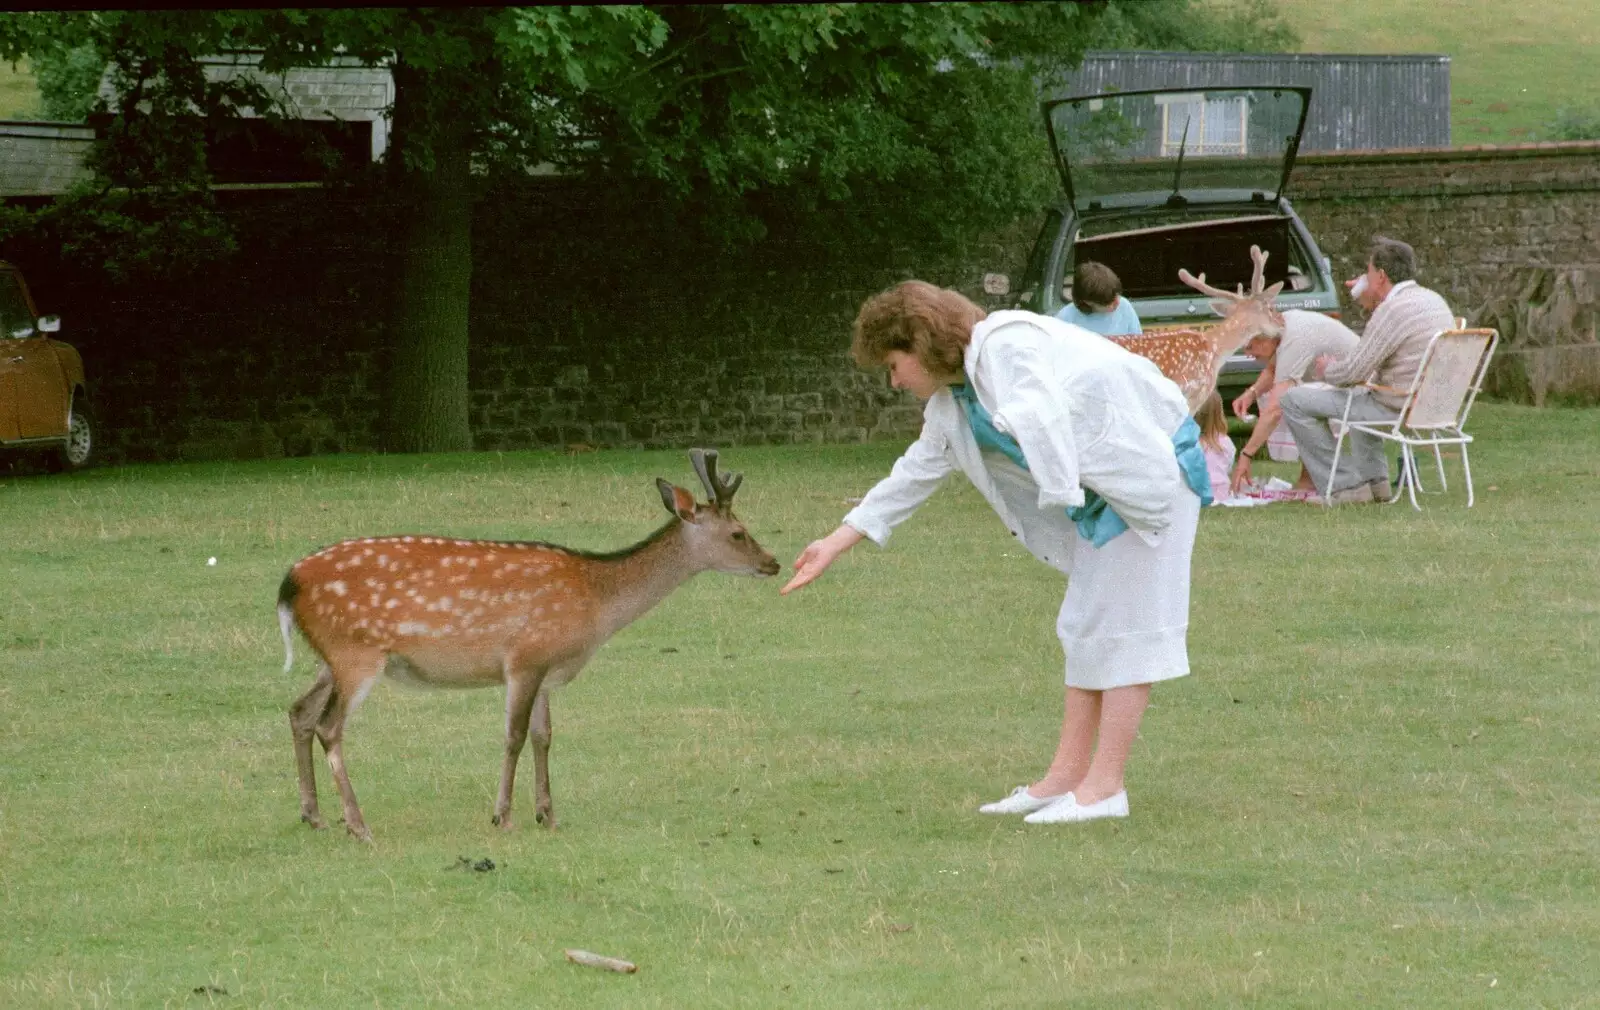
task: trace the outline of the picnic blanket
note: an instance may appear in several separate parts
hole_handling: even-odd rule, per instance
[[[1215,501],[1215,505],[1231,507],[1255,507],[1283,501],[1304,502],[1316,494],[1311,490],[1296,490],[1291,483],[1273,476],[1263,484],[1253,480],[1244,488],[1240,494]]]

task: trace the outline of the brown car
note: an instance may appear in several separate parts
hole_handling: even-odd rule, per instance
[[[56,468],[74,470],[89,465],[94,449],[94,432],[81,356],[73,347],[50,337],[61,329],[58,315],[40,317],[20,270],[0,260],[0,450],[44,451]]]

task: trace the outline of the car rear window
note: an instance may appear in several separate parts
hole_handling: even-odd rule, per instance
[[[1255,244],[1268,254],[1265,272],[1268,285],[1288,278],[1289,220],[1273,214],[1207,222],[1136,229],[1079,238],[1074,247],[1074,273],[1078,262],[1097,261],[1110,267],[1120,278],[1124,295],[1130,298],[1169,297],[1194,293],[1178,279],[1178,269],[1186,269],[1192,274],[1204,273],[1210,286],[1232,289],[1241,283],[1248,289],[1254,272],[1249,248]]]

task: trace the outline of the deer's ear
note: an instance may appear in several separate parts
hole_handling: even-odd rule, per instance
[[[691,493],[661,478],[657,478],[657,486],[667,511],[688,522],[695,522],[696,501]]]
[[[1237,303],[1218,299],[1214,300],[1209,303],[1212,310],[1217,316],[1226,318],[1230,313]]]
[[[1271,302],[1280,293],[1286,283],[1281,281],[1272,285],[1265,290],[1261,296],[1262,300]]]

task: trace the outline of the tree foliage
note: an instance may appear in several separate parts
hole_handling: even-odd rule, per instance
[[[995,3],[100,10],[0,15],[0,58],[31,58],[41,67],[51,106],[63,116],[85,110],[103,123],[91,162],[97,180],[47,212],[67,244],[126,276],[178,272],[229,252],[231,240],[214,211],[206,163],[206,131],[247,112],[283,118],[284,102],[264,83],[281,70],[344,58],[391,67],[396,88],[386,175],[411,203],[395,322],[395,411],[411,428],[395,441],[400,448],[463,448],[466,443],[466,339],[471,204],[485,185],[544,164],[614,184],[611,189],[735,246],[757,240],[775,222],[825,221],[836,242],[857,242],[890,233],[953,240],[1032,212],[1054,187],[1037,106],[1039,91],[1092,47],[1261,49],[1291,38],[1263,0],[1098,0],[1080,3]],[[207,73],[200,59],[229,51],[259,52],[261,77]],[[111,98],[84,94],[96,66],[106,67]]]

